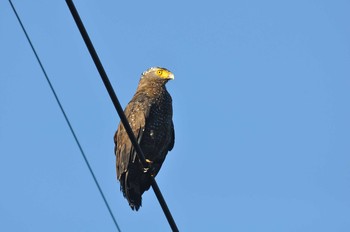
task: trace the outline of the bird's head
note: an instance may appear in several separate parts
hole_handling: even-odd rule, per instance
[[[154,67],[150,68],[141,74],[141,79],[147,79],[157,81],[161,81],[166,83],[167,81],[175,79],[174,78],[174,74],[165,68],[158,67]]]

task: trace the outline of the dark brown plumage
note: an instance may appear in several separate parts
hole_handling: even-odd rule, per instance
[[[155,67],[147,70],[142,75],[136,92],[132,99],[126,107],[124,112],[145,156],[151,167],[151,175],[156,176],[162,165],[168,152],[174,147],[174,128],[172,120],[172,100],[170,95],[166,89],[165,85],[170,79],[174,79],[174,75],[168,69]],[[141,164],[126,132],[123,125],[120,123],[114,137],[116,159],[117,177],[120,182],[120,188],[124,196],[128,200],[130,207],[134,210],[138,210],[142,203],[141,195],[150,188],[151,182],[149,177],[149,173],[146,173]]]

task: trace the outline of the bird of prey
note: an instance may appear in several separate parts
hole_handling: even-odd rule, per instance
[[[150,188],[151,182],[150,175],[156,176],[162,165],[168,152],[173,149],[175,136],[172,118],[173,113],[172,106],[172,99],[166,88],[165,84],[170,80],[174,79],[174,75],[168,69],[157,67],[153,67],[142,73],[136,92],[124,111],[129,123],[150,167],[148,171],[141,164],[123,125],[120,123],[114,137],[116,161],[117,177],[120,183],[120,188],[132,209],[137,211],[142,204],[142,194]]]

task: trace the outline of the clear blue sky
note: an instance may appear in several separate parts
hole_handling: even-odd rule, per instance
[[[174,150],[169,153],[157,180],[170,209],[181,231],[306,231],[350,231],[350,40],[350,1],[228,1],[107,1],[77,0],[75,3],[122,105],[126,105],[135,91],[141,72],[152,66],[163,66],[174,72],[175,80],[168,83],[168,89],[173,98],[176,139]],[[42,72],[7,1],[1,0],[0,5],[0,172],[0,231],[115,231],[113,223],[50,90]],[[116,180],[113,136],[119,122],[118,117],[67,7],[65,1],[14,1],[15,5],[87,155],[122,231],[170,231],[169,227],[152,189],[143,195],[143,206],[138,213],[132,211],[123,197]]]

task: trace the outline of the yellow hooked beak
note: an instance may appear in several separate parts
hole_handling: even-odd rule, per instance
[[[174,74],[168,70],[164,69],[158,69],[156,72],[156,73],[160,78],[172,80],[174,79]]]

